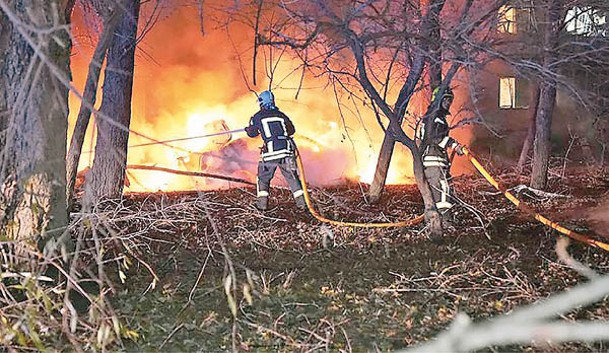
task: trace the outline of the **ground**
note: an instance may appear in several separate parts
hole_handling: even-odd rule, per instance
[[[455,179],[456,190],[468,207],[458,208],[456,222],[439,244],[428,239],[424,227],[373,229],[328,226],[297,210],[287,190],[273,189],[271,210],[263,214],[254,208],[255,190],[250,187],[219,191],[129,195],[121,204],[113,204],[100,216],[122,231],[122,242],[140,256],[126,271],[125,284],[116,286],[112,299],[116,312],[140,338],[124,341],[126,351],[227,351],[236,347],[243,351],[384,351],[405,348],[432,338],[448,326],[459,311],[479,321],[508,312],[518,306],[536,301],[585,281],[583,277],[559,261],[555,251],[558,234],[520,212],[478,176],[463,176]],[[546,199],[533,199],[522,193],[522,198],[535,209],[566,226],[585,234],[606,231],[609,214],[604,212],[609,193],[609,170],[572,168],[566,171],[557,168],[551,175],[549,192],[561,195]],[[365,203],[366,185],[354,184],[312,190],[317,209],[328,218],[366,222],[393,221],[407,219],[421,213],[422,205],[415,186],[389,186],[378,206]],[[603,274],[609,270],[609,258],[605,251],[572,241],[568,249],[574,258]],[[571,343],[553,346],[514,346],[488,349],[492,351],[601,351],[609,348],[604,344]],[[568,313],[563,319],[609,320],[609,307],[605,301]],[[508,188],[526,182],[526,178],[502,171],[493,171]],[[152,275],[144,263],[161,279],[151,290]]]

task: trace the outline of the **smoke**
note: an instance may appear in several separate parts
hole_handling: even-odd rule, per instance
[[[251,75],[253,34],[242,28],[206,30],[205,36],[201,34],[199,13],[192,7],[173,7],[147,33],[140,43],[136,55],[131,129],[157,140],[167,140],[205,135],[223,129],[231,130],[245,127],[257,109],[256,96],[243,78]],[[374,117],[367,108],[352,100],[344,101],[339,111],[334,91],[323,78],[305,77],[304,84],[300,90],[300,78],[299,61],[291,59],[287,54],[282,56],[273,74],[273,87],[278,107],[292,119],[296,128],[295,140],[302,154],[309,182],[313,185],[328,185],[343,182],[347,179],[371,182],[383,134]],[[230,141],[218,142],[195,139],[170,143],[176,148],[158,145],[129,148],[127,164],[146,164],[178,169],[201,170],[249,179],[255,178],[260,141],[235,134]],[[131,191],[179,190],[227,187],[228,183],[146,171],[130,171]],[[409,152],[404,147],[396,147],[388,179],[389,184],[412,182],[412,164]],[[88,40],[76,43],[72,63],[74,82],[77,87],[83,87],[93,47]],[[269,53],[260,53],[257,70],[258,86],[251,88],[258,92],[269,88],[267,73]],[[90,166],[91,160],[85,150],[92,148],[94,130],[90,127],[80,168]],[[75,97],[71,97],[70,129],[73,125],[79,103]],[[132,134],[129,141],[130,146],[149,143],[148,139]],[[77,33],[85,33],[83,18],[75,20],[77,37],[86,37]],[[221,120],[225,126],[220,128],[213,123]],[[279,52],[274,52],[274,59],[280,57]]]

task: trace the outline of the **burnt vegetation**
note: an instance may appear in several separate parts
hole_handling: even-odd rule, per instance
[[[608,142],[609,8],[605,0],[282,1],[58,0],[0,0],[0,344],[0,351],[340,351],[495,351],[533,352],[606,351],[609,338],[609,277],[609,173],[606,147]],[[187,106],[193,67],[202,71],[209,51],[219,63],[230,56],[231,68],[208,87],[212,95],[230,86],[229,100],[239,100],[262,87],[302,100],[306,118],[319,112],[337,117],[319,122],[312,132],[294,119],[305,168],[316,172],[308,189],[312,205],[321,217],[295,206],[292,193],[280,183],[273,184],[268,211],[256,210],[255,164],[259,147],[228,127],[243,121],[205,120],[207,135],[163,139],[148,132],[167,129],[172,98]],[[441,102],[431,99],[433,89],[443,92],[452,87],[457,98],[449,120],[452,132],[500,183],[494,188],[463,157],[452,154],[454,210],[451,224],[444,223],[423,168],[423,146],[418,130],[422,121],[438,112]],[[148,53],[152,42],[169,46],[165,32],[159,42],[144,40],[173,15],[178,19],[167,26],[183,52],[162,48],[176,65],[163,78],[163,61]],[[348,168],[365,144],[374,145],[374,176],[369,184],[359,181],[357,173],[326,176],[323,171]],[[76,87],[70,69],[83,36],[91,40],[91,60],[82,72],[84,87]],[[426,221],[409,227],[363,228],[326,223],[319,218],[362,224],[400,222],[421,215]],[[188,179],[191,190],[156,191],[156,182],[173,173]],[[194,12],[197,37],[220,33],[211,49],[183,34]],[[578,234],[560,233],[520,211],[534,210]],[[405,156],[409,168],[398,173],[400,184],[388,183],[390,164]],[[508,189],[525,204],[515,208],[498,188]],[[155,68],[143,84],[138,81],[138,65]],[[198,151],[181,142],[209,138]],[[138,148],[152,148],[136,161],[127,157]],[[160,84],[182,80],[178,89]],[[341,138],[322,140],[328,130]],[[76,97],[77,105],[68,104],[68,91]]]

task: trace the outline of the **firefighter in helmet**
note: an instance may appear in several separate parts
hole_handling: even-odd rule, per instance
[[[282,112],[276,107],[273,92],[264,90],[258,97],[258,102],[260,110],[251,117],[249,124],[245,129],[248,136],[253,138],[260,135],[263,141],[257,175],[257,196],[256,207],[260,210],[267,210],[270,186],[271,180],[274,176],[276,169],[280,169],[290,188],[298,208],[302,209],[306,207],[303,190],[298,175],[295,157],[295,145],[292,137],[295,132],[294,125],[287,115]]]
[[[421,147],[423,162],[424,172],[430,186],[437,210],[441,213],[445,225],[452,219],[451,209],[453,206],[453,197],[451,196],[450,175],[450,168],[451,164],[448,155],[447,149],[450,148],[460,155],[464,154],[461,145],[456,140],[449,136],[449,127],[446,117],[450,114],[449,110],[454,98],[452,90],[448,87],[441,95],[438,87],[433,91],[432,98],[432,106],[436,110],[424,117],[420,129]],[[437,99],[441,99],[438,105]]]

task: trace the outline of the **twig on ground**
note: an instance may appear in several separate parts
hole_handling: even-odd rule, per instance
[[[554,343],[573,341],[579,341],[588,342],[609,339],[609,324],[593,321],[573,323],[547,321],[561,314],[582,306],[602,300],[609,292],[609,276],[603,276],[591,282],[577,286],[567,292],[563,292],[538,303],[522,307],[510,314],[500,316],[496,318],[476,324],[465,314],[458,314],[450,328],[438,336],[436,340],[402,352],[436,352],[440,351],[467,352],[491,346],[515,344],[530,344],[534,342],[550,341]]]
[[[174,328],[170,333],[164,340],[160,346],[159,345],[159,350],[163,350],[162,349],[165,345],[178,331],[184,327],[184,325],[182,322],[181,324]]]
[[[558,256],[559,260],[583,276],[591,280],[600,277],[597,273],[589,267],[578,261],[570,255],[567,249],[570,243],[570,239],[566,237],[559,237],[556,243],[555,250]]]

